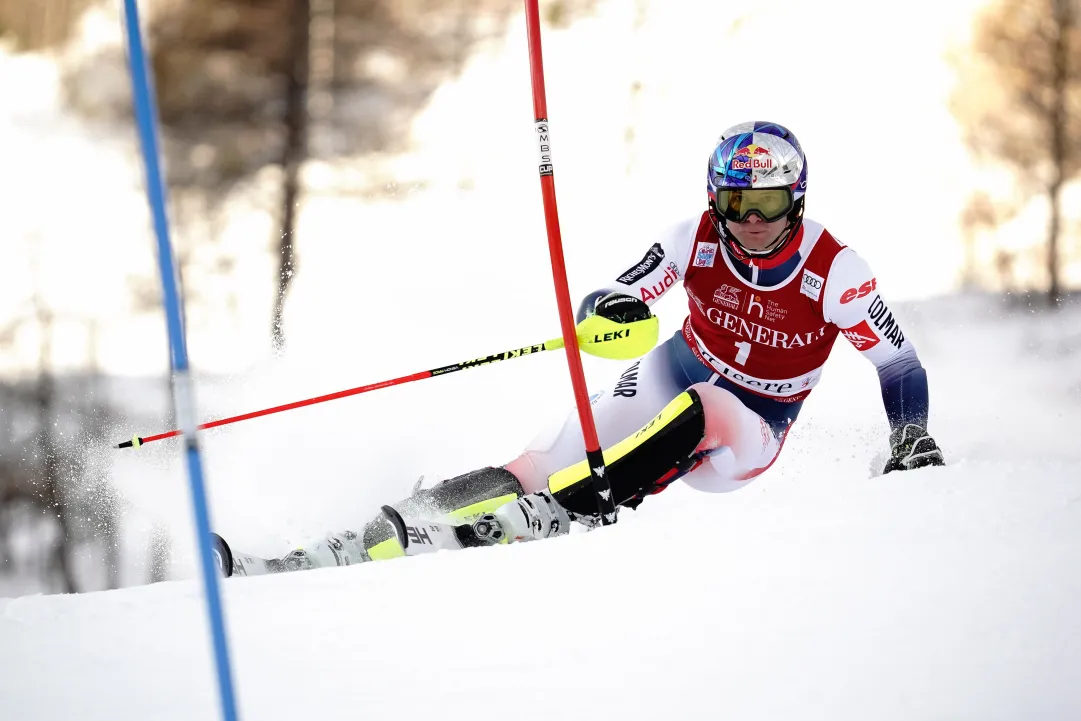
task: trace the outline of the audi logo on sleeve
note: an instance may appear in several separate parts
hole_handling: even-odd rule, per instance
[[[815,301],[819,300],[824,284],[824,279],[820,276],[810,270],[804,269],[801,284],[800,292]]]

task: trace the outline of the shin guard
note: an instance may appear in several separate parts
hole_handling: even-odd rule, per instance
[[[699,460],[696,450],[704,436],[705,419],[702,401],[695,390],[688,389],[675,398],[656,416],[634,434],[603,451],[606,471],[616,505],[636,506],[644,496],[655,492],[696,466]],[[576,515],[595,515],[598,511],[588,463],[584,461],[550,475],[548,483],[550,492],[563,507]]]

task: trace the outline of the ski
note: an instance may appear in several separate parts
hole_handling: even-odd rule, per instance
[[[473,522],[456,525],[404,516],[392,506],[384,505],[381,509],[384,516],[391,526],[400,545],[407,556],[413,556],[443,550],[452,550],[493,545],[503,542],[505,535],[499,521],[491,514],[485,514]]]
[[[221,575],[226,578],[234,576],[249,576],[262,575],[281,572],[285,570],[282,561],[275,559],[266,559],[245,552],[233,551],[227,542],[220,535],[213,533],[213,550]]]
[[[329,534],[324,540],[314,542],[306,548],[295,549],[282,558],[268,559],[244,552],[233,550],[219,534],[213,534],[214,553],[221,575],[227,578],[234,576],[253,576],[320,568],[348,566],[371,560],[359,545],[357,534],[349,531]]]

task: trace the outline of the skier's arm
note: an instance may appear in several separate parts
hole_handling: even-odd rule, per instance
[[[911,342],[904,334],[897,319],[879,294],[877,280],[869,265],[849,248],[845,248],[835,259],[824,290],[824,314],[827,321],[836,324],[849,342],[875,365],[878,372],[883,402],[891,429],[890,441],[894,456],[886,471],[942,463],[941,451],[926,432],[929,408],[929,393],[926,373]]]
[[[824,309],[825,320],[838,326],[846,339],[877,367],[885,409],[892,429],[911,423],[926,427],[928,411],[928,390],[925,371],[911,342],[904,334],[897,320],[879,294],[877,280],[867,263],[849,248],[838,254],[830,271],[824,291]]]
[[[578,323],[594,312],[597,302],[609,294],[616,293],[638,299],[650,306],[683,278],[687,268],[700,216],[696,216],[669,227],[657,237],[641,259],[621,273],[610,283],[586,296],[579,307],[576,316]]]

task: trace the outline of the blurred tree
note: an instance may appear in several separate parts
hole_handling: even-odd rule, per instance
[[[271,325],[272,342],[277,349],[284,345],[283,309],[297,266],[295,232],[302,196],[304,163],[311,159],[331,160],[405,150],[412,120],[438,86],[459,72],[478,44],[503,36],[509,17],[522,12],[522,0],[158,0],[149,16],[149,40],[162,125],[169,186],[177,208],[195,208],[203,198],[206,213],[221,213],[225,203],[240,197],[276,216],[275,250],[277,267]],[[597,0],[547,0],[542,4],[547,21],[563,27],[590,10]],[[112,110],[117,117],[130,115],[130,100],[125,99]],[[77,95],[79,73],[72,73],[73,95]]]
[[[19,335],[36,353],[25,364],[30,378],[0,384],[0,551],[0,566],[14,562],[11,537],[21,534],[33,540],[32,545],[44,550],[39,568],[29,571],[40,578],[46,589],[69,593],[88,588],[110,588],[118,586],[119,536],[116,495],[106,468],[96,459],[93,449],[107,446],[106,429],[115,425],[118,413],[100,393],[100,377],[95,373],[58,376],[53,367],[54,343],[59,323],[75,319],[59,318],[43,297],[36,262],[31,270],[35,281],[32,296],[6,319],[0,337],[0,351],[12,353]],[[73,563],[77,548],[83,557],[96,557],[98,571],[91,579]],[[36,241],[32,245],[35,258],[44,252]],[[94,323],[90,323],[91,334],[97,331]]]
[[[312,40],[313,10],[311,0],[184,0],[163,5],[152,19],[150,40],[163,124],[168,136],[170,185],[223,200],[266,168],[276,168],[278,216],[276,285],[271,323],[273,344],[280,349],[284,345],[283,309],[296,267],[295,232],[300,197],[302,164],[311,156],[309,137],[309,90],[312,55],[331,60],[324,72],[324,91],[330,94],[329,113],[324,106],[323,153],[340,155],[400,149],[407,136],[408,122],[438,84],[461,66],[470,48],[486,34],[477,18],[488,16],[503,21],[513,3],[504,0],[473,3],[426,0],[335,0],[318,6],[330,26]]]
[[[17,51],[31,52],[53,49],[67,42],[75,31],[81,15],[95,0],[0,0],[0,38],[11,38]]]
[[[975,61],[961,65],[961,82],[952,100],[953,111],[965,128],[969,146],[979,155],[1012,166],[1023,193],[1046,195],[1050,211],[1046,247],[1049,304],[1056,307],[1062,294],[1060,274],[1060,238],[1063,226],[1061,199],[1063,187],[1081,173],[1081,4],[1076,0],[998,0],[979,17],[974,36]]]

